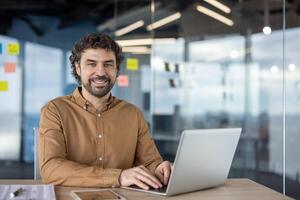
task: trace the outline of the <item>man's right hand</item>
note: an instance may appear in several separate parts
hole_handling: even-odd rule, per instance
[[[119,181],[121,186],[128,186],[135,185],[146,190],[150,189],[149,188],[149,186],[157,189],[162,187],[162,183],[154,176],[151,173],[147,168],[141,165],[141,166],[136,167],[128,169],[122,171],[120,177],[119,176]]]

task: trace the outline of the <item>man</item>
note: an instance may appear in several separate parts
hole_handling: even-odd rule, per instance
[[[163,161],[150,135],[148,126],[140,110],[133,105],[112,96],[111,92],[120,70],[120,64],[123,60],[121,49],[117,43],[108,36],[103,34],[90,34],[81,38],[74,46],[70,58],[72,73],[80,85],[72,94],[52,100],[42,108],[40,120],[39,141],[39,159],[42,178],[44,182],[67,186],[96,187],[112,187],[136,185],[144,189],[159,188],[167,184],[171,171],[171,164],[167,161]]]

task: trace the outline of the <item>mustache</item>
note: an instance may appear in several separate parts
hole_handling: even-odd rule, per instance
[[[104,76],[97,76],[89,79],[91,80],[89,81],[98,81],[96,80],[101,81],[110,81],[110,79],[108,77]]]

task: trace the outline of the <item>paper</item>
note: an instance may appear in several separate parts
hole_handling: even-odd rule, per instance
[[[10,196],[10,194],[21,188],[22,188],[22,190],[18,195],[13,198],[15,200],[21,200],[27,199],[27,200],[31,199],[38,200],[54,200],[56,199],[53,185],[0,185],[0,199],[11,199]]]
[[[0,81],[0,92],[3,91],[8,91],[8,82],[6,81]]]
[[[130,70],[135,71],[139,69],[139,66],[138,59],[134,58],[128,58],[127,61],[127,69]]]
[[[19,43],[9,43],[7,46],[7,53],[10,55],[18,55],[20,51],[20,47]]]
[[[129,79],[128,75],[119,75],[118,80],[117,78],[117,83],[119,87],[128,87],[129,83]]]
[[[4,67],[5,73],[12,73],[16,72],[16,63],[12,62],[6,62],[5,64],[4,62]]]

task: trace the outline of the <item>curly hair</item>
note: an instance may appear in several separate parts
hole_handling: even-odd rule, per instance
[[[72,50],[71,54],[69,58],[70,62],[71,62],[72,74],[78,83],[79,84],[81,84],[81,80],[79,75],[77,74],[76,67],[75,63],[79,64],[80,62],[81,56],[84,51],[88,49],[99,49],[99,48],[114,52],[116,59],[117,70],[119,74],[120,66],[120,64],[123,60],[123,56],[121,47],[117,44],[117,42],[107,35],[98,33],[91,33],[93,34],[88,34],[80,38],[80,40],[76,42]]]

